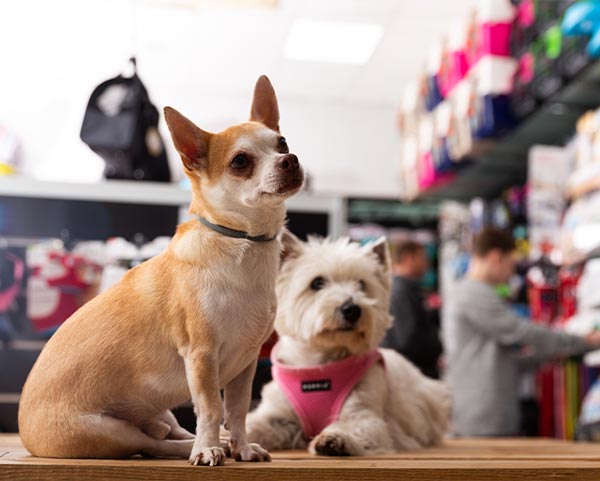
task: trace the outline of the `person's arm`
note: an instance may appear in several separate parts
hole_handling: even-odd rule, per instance
[[[546,363],[555,360],[558,356],[554,353],[550,352],[546,352],[536,348],[531,349],[526,349],[525,352],[521,352],[516,354],[515,358],[521,371],[529,371],[537,369]]]
[[[584,353],[593,347],[584,338],[560,332],[536,324],[520,317],[510,309],[508,305],[491,291],[490,295],[480,296],[474,296],[470,304],[467,319],[472,326],[483,334],[494,339],[501,345],[509,346],[517,344],[524,345],[529,345],[545,355],[547,359],[552,357],[569,356]]]
[[[521,370],[530,370],[538,368],[543,364],[555,360],[557,357],[556,353],[539,348],[533,348],[531,349],[526,349],[522,352],[518,354],[516,358]],[[600,331],[594,331],[581,338],[586,342],[587,347],[585,351],[600,349]],[[575,354],[583,354],[581,352]]]

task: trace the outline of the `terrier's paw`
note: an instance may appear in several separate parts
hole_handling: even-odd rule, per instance
[[[189,459],[189,463],[196,466],[200,465],[217,466],[223,466],[225,462],[226,455],[224,449],[221,447],[211,447],[203,449],[198,449],[194,447],[191,454]]]
[[[273,445],[274,434],[272,429],[265,423],[255,423],[251,424],[247,424],[247,438],[250,443],[255,443],[265,447],[267,450],[273,449],[272,443]]]
[[[254,443],[247,443],[247,444],[231,449],[232,456],[236,461],[251,462],[271,462],[271,457],[269,453],[258,444]]]
[[[338,433],[322,433],[315,437],[312,441],[309,448],[312,453],[325,456],[350,456],[352,455],[349,442],[344,437]]]

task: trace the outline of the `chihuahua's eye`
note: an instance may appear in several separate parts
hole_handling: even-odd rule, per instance
[[[318,276],[311,281],[310,287],[311,289],[316,291],[320,290],[324,287],[326,282],[324,278],[322,276]]]
[[[285,137],[280,137],[278,141],[278,144],[280,149],[280,153],[289,153],[289,148],[286,141]]]
[[[365,281],[361,279],[360,281],[359,279],[359,286],[362,291],[366,291],[366,285]]]
[[[236,169],[237,170],[246,168],[249,164],[249,160],[247,156],[243,154],[237,154],[233,159],[230,164],[232,168]]]

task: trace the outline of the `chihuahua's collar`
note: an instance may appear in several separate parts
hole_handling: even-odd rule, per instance
[[[228,237],[243,239],[249,240],[255,242],[268,242],[276,239],[277,235],[270,237],[265,234],[260,235],[256,236],[252,236],[246,232],[233,229],[220,225],[212,223],[205,218],[201,216],[197,216],[199,221],[205,226],[211,229],[216,232]]]

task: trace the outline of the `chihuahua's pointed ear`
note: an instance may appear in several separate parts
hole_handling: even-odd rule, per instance
[[[387,239],[383,236],[378,239],[365,245],[364,249],[371,252],[375,254],[379,262],[383,266],[384,271],[389,272],[391,271],[391,259],[390,252]]]
[[[280,239],[282,244],[282,249],[280,255],[282,265],[286,260],[287,260],[299,257],[304,250],[304,246],[302,242],[290,231],[286,228],[283,228]]]
[[[165,119],[173,140],[175,147],[181,156],[185,168],[191,171],[206,167],[208,152],[208,145],[211,134],[202,130],[191,121],[176,110],[170,107],[165,107],[164,110]]]
[[[261,75],[257,81],[254,92],[250,116],[250,121],[260,122],[271,129],[279,132],[279,112],[277,98],[275,92],[271,83],[267,76]]]

